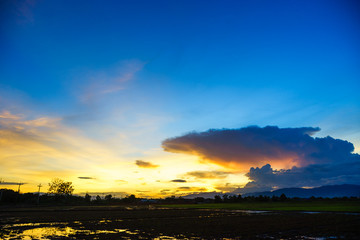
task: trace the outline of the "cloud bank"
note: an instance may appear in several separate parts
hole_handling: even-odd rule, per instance
[[[167,139],[162,144],[165,151],[179,153],[193,154],[198,156],[205,162],[209,162],[228,167],[242,172],[247,167],[251,169],[245,174],[250,180],[245,187],[236,189],[234,193],[241,193],[272,190],[278,188],[315,186],[341,184],[347,183],[354,184],[360,184],[360,155],[353,153],[354,149],[353,144],[347,141],[333,138],[329,136],[321,138],[311,136],[320,130],[319,128],[306,127],[298,128],[281,128],[274,126],[269,126],[262,128],[255,126],[237,129],[212,129],[205,132],[192,132],[179,137]],[[198,178],[225,178],[228,173],[224,172],[208,172],[196,171],[185,174]],[[223,190],[232,188],[235,186],[226,186]]]
[[[262,128],[255,126],[250,127],[235,129],[211,129],[205,132],[193,132],[177,137],[166,139],[162,144],[163,149],[169,152],[191,154],[199,156],[203,161],[215,163],[224,166],[239,169],[239,166],[245,168],[256,166],[261,166],[270,163],[277,166],[289,168],[294,166],[301,167],[313,164],[324,164],[347,160],[353,158],[354,147],[352,143],[342,140],[330,137],[320,138],[315,138],[311,136],[321,129],[312,127],[292,128],[281,128],[274,126],[269,126]]]
[[[295,187],[308,187],[306,186],[314,187],[328,185],[351,184],[360,184],[360,156],[358,156],[358,160],[359,161],[339,164],[315,164],[300,168],[296,167],[289,169],[274,170],[269,163],[261,167],[251,168],[247,175],[250,181],[245,187],[236,189],[234,193],[245,193],[263,191],[268,191],[280,188]]]

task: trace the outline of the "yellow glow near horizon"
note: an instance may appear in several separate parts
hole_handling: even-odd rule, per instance
[[[195,171],[206,171],[223,170],[223,168],[214,164],[201,164],[196,156],[168,153],[159,148],[148,149],[142,153],[145,157],[141,160],[149,162],[159,167],[147,168],[140,167],[135,164],[137,158],[123,156],[128,152],[123,148],[118,148],[119,145],[127,146],[128,150],[134,147],[128,142],[128,138],[121,135],[116,145],[108,141],[106,143],[85,137],[79,130],[63,125],[61,119],[44,117],[28,119],[23,114],[16,115],[4,111],[0,116],[1,124],[7,127],[0,130],[1,137],[0,154],[0,161],[1,165],[0,176],[7,182],[18,182],[27,183],[21,186],[21,192],[36,192],[39,182],[43,185],[41,191],[46,193],[50,180],[56,177],[73,182],[75,193],[94,192],[121,192],[140,196],[161,197],[173,195],[182,195],[197,192],[219,191],[226,185],[221,183],[225,179],[195,179],[184,175],[188,172]],[[226,177],[226,184],[241,185],[247,183],[247,178],[240,174]],[[185,179],[186,183],[172,182],[173,179]],[[17,185],[3,186],[17,191]]]

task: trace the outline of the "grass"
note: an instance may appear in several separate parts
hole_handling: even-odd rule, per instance
[[[256,210],[279,211],[300,211],[333,212],[360,212],[360,201],[305,201],[301,202],[297,201],[298,202],[254,202],[232,203],[220,203],[198,204],[183,204],[161,205],[163,207],[176,208],[199,209],[218,209],[241,210]]]

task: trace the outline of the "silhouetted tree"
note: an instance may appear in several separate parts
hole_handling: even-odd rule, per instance
[[[10,189],[1,189],[1,191],[2,197],[1,202],[6,203],[15,203],[18,198],[19,195],[20,194]]]
[[[110,194],[108,195],[106,195],[105,198],[106,201],[111,201],[112,199],[112,195]]]
[[[165,203],[166,202],[172,203],[175,202],[176,197],[174,196],[169,196],[171,197],[166,197],[165,199]]]
[[[90,203],[91,201],[91,197],[87,192],[85,196],[84,199],[85,197],[85,202],[86,202]]]
[[[237,202],[241,202],[243,199],[241,194],[240,193],[237,197]]]
[[[219,195],[215,195],[214,198],[214,202],[217,203],[221,203],[222,201],[221,197]]]
[[[224,203],[229,202],[228,199],[229,201],[229,196],[226,194],[224,194],[223,197],[223,202],[226,202]]]
[[[234,203],[237,201],[237,196],[236,195],[232,195],[230,196],[229,197],[229,202]]]
[[[135,202],[136,198],[135,195],[131,194],[133,195],[128,196],[128,197],[129,202],[133,203],[131,202]]]
[[[96,201],[99,202],[101,201],[101,198],[98,194],[96,197]]]
[[[203,203],[205,200],[205,198],[203,197],[197,197],[193,200],[197,203]]]
[[[72,195],[73,191],[74,191],[74,187],[72,186],[72,182],[66,182],[63,180],[59,178],[55,178],[48,184],[49,186],[48,193],[52,194],[61,195]]]
[[[286,201],[287,199],[286,195],[284,193],[280,195],[280,201]]]
[[[275,195],[274,195],[270,198],[272,199],[270,200],[275,202],[279,200],[279,199],[280,198]]]

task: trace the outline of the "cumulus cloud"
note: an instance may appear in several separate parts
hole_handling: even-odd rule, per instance
[[[151,162],[147,162],[142,160],[136,160],[135,164],[139,167],[144,168],[156,168],[160,166],[158,165],[152,164]]]
[[[269,163],[280,168],[302,167],[313,164],[327,164],[345,161],[350,161],[353,157],[354,145],[347,141],[333,138],[329,136],[323,138],[311,137],[321,129],[312,127],[290,128],[281,128],[274,126],[268,126],[263,128],[254,126],[235,129],[211,129],[205,132],[193,132],[177,137],[167,139],[162,142],[162,146],[164,150],[169,152],[190,154],[199,156],[203,161],[215,163],[224,166],[236,169],[257,166],[261,166]]]
[[[274,170],[269,163],[261,167],[251,168],[249,172],[246,175],[250,181],[244,188],[239,188],[235,191],[238,193],[243,193],[273,190],[279,188],[298,187],[332,185],[343,184],[360,184],[360,156],[356,154],[354,158],[357,158],[358,161],[345,163],[333,164],[314,164],[303,167],[294,167],[290,169],[286,169]]]
[[[219,171],[194,171],[184,174],[187,176],[204,179],[221,179],[225,178],[230,174],[229,172]]]
[[[188,182],[186,180],[182,179],[173,179],[175,180],[171,180],[171,182],[181,183]]]

